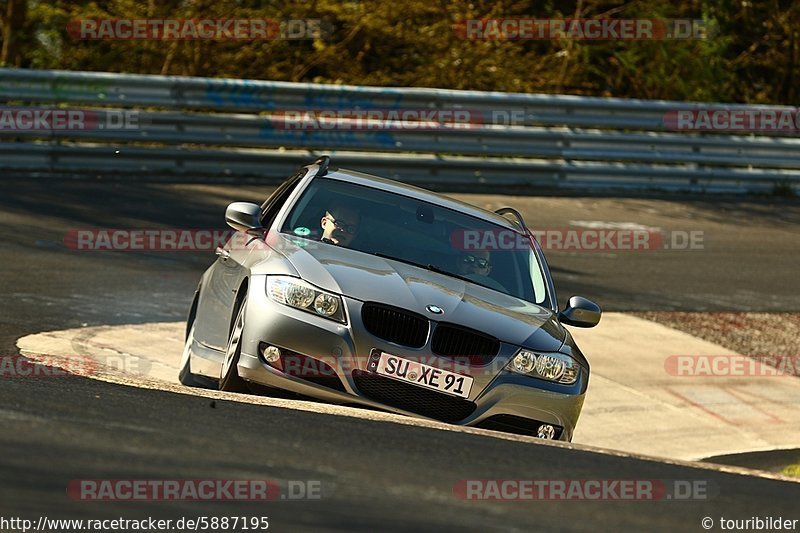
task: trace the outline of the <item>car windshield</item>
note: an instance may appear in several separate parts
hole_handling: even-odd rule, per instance
[[[320,241],[407,263],[455,277],[537,304],[546,303],[547,297],[543,273],[529,239],[523,234],[503,226],[425,201],[375,188],[319,177],[303,193],[285,220],[279,231],[299,237]]]

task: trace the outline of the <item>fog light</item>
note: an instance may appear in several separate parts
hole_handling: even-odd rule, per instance
[[[543,424],[538,427],[537,433],[537,437],[543,439],[553,439],[555,435],[555,429],[552,425],[548,424]]]
[[[263,356],[265,361],[269,364],[273,364],[279,361],[281,354],[280,349],[274,346],[265,346],[262,351]]]

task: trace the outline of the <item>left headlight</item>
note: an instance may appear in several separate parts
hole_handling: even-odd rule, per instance
[[[346,323],[342,300],[340,296],[319,289],[300,279],[286,276],[267,276],[267,294],[273,301],[342,323]]]
[[[540,353],[522,349],[510,361],[507,368],[518,373],[562,384],[571,385],[577,381],[581,367],[573,358],[561,353]]]

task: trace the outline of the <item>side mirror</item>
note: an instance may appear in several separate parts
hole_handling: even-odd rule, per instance
[[[581,296],[572,296],[569,300],[568,305],[559,315],[559,319],[562,323],[576,327],[589,328],[596,326],[600,321],[602,312],[601,308],[593,302]]]
[[[247,233],[253,230],[261,230],[262,226],[259,219],[260,215],[260,206],[247,202],[234,202],[227,207],[225,215],[226,223],[234,229],[240,231]]]

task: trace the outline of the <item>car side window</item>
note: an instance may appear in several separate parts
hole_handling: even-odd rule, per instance
[[[305,175],[306,171],[305,169],[290,177],[280,185],[266,201],[261,205],[261,223],[263,227],[269,227],[280,209],[299,182]]]

